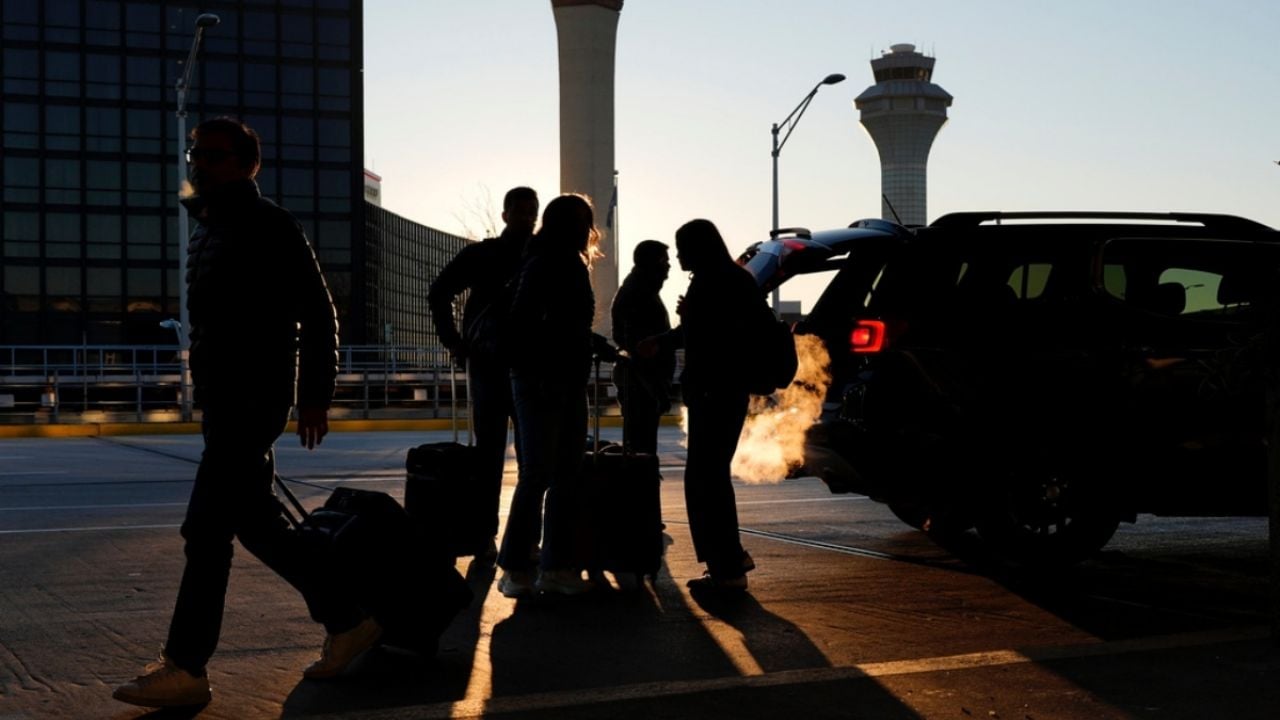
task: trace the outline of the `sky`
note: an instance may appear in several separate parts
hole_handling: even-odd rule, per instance
[[[671,244],[675,229],[692,218],[705,217],[718,224],[733,254],[766,237],[771,225],[771,125],[782,120],[827,73],[842,73],[849,79],[820,90],[779,156],[780,226],[828,230],[880,213],[879,157],[853,106],[853,99],[873,82],[869,61],[899,42],[937,58],[933,80],[955,98],[933,147],[928,170],[928,218],[963,210],[1096,210],[1195,211],[1237,214],[1280,228],[1280,53],[1274,50],[1280,23],[1280,4],[1271,0],[990,0],[893,2],[885,0],[626,0],[618,24],[615,86],[619,261],[625,276],[634,244],[652,238]],[[510,186],[532,185],[545,202],[559,192],[558,42],[550,0],[365,0],[365,164],[383,177],[383,207],[423,224],[458,234],[481,234]],[[781,298],[810,305],[820,287],[784,285]],[[688,281],[675,267],[663,295],[670,309]]]

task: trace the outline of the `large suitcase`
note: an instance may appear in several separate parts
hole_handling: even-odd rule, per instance
[[[665,547],[661,515],[659,463],[656,454],[631,452],[627,447],[625,433],[621,444],[602,444],[599,431],[600,417],[600,358],[595,358],[594,433],[583,464],[585,509],[589,541],[586,562],[588,570],[656,577],[661,566]]]
[[[335,572],[341,574],[354,589],[363,610],[375,618],[384,630],[383,643],[427,654],[435,653],[438,638],[458,613],[472,602],[473,593],[454,565],[454,559],[418,525],[388,493],[343,487],[335,488],[322,507],[308,513],[279,476],[276,480],[300,517],[285,509],[289,519]]]
[[[405,508],[409,515],[435,537],[452,557],[479,555],[486,551],[492,539],[492,508],[487,505],[480,483],[474,479],[475,451],[470,430],[467,444],[459,443],[456,406],[456,370],[451,377],[451,413],[454,437],[452,442],[428,443],[409,449],[406,459]]]

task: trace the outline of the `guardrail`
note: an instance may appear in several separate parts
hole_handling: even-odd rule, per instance
[[[176,345],[162,346],[101,345],[97,346],[0,346],[0,423],[133,422],[176,422],[181,419],[180,376]],[[339,418],[448,418],[456,405],[458,416],[466,416],[467,374],[453,369],[444,353],[415,347],[354,346],[341,349],[332,417]],[[602,365],[599,392],[606,414],[617,413],[610,363]]]

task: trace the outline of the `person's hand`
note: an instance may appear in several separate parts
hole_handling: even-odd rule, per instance
[[[659,339],[656,335],[640,341],[636,346],[635,355],[640,358],[645,359],[653,358],[658,353],[659,347]]]
[[[326,408],[298,408],[297,433],[303,446],[310,450],[321,444],[323,437],[328,434],[329,428]]]

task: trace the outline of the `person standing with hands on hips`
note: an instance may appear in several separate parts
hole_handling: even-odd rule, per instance
[[[508,286],[518,273],[538,216],[539,202],[536,192],[529,187],[515,187],[504,196],[502,218],[506,226],[500,236],[467,245],[444,267],[428,289],[428,304],[438,336],[458,365],[466,368],[472,403],[471,418],[476,444],[472,481],[482,484],[484,516],[476,521],[485,523],[487,536],[494,539],[487,548],[476,548],[479,555],[492,563],[497,553],[498,513],[508,434],[508,421],[514,419],[510,379],[510,363],[503,347],[501,322],[485,322],[484,316],[492,320],[504,315],[510,300]],[[453,309],[454,298],[469,291],[464,309],[462,333],[456,326]],[[518,460],[520,455],[520,435],[518,425],[514,431]],[[503,305],[486,312],[495,303]]]

